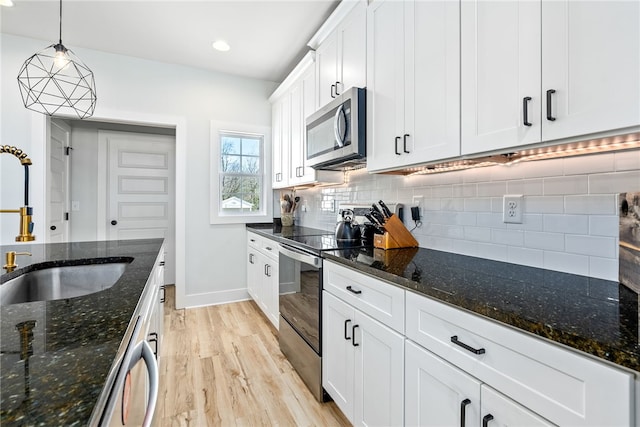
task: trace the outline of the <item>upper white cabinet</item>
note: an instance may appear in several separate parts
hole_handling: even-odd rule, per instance
[[[334,171],[317,171],[306,165],[306,117],[315,111],[316,89],[315,91],[316,75],[313,52],[309,52],[278,88],[270,98],[272,105],[272,143],[273,147],[272,188],[277,189],[310,184],[319,182],[330,183],[343,183],[343,173]]]
[[[574,1],[570,0],[504,1],[463,0],[461,8],[462,108],[462,155],[497,150],[640,125],[640,104],[637,99],[640,89],[640,3],[636,1]]]
[[[369,171],[383,171],[458,156],[460,152],[460,3],[456,1],[409,1],[377,0],[370,5],[367,14],[367,81],[368,85],[367,100],[368,117],[367,142],[367,167]]]
[[[366,87],[366,16],[367,2],[363,0],[343,1],[308,44],[311,48],[316,50],[316,63],[318,90],[317,108],[325,105],[338,95],[351,87]]]

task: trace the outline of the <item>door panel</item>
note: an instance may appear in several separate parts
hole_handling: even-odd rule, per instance
[[[69,158],[65,152],[70,143],[71,128],[65,123],[61,121],[53,119],[50,125],[50,137],[47,186],[48,184],[47,199],[47,218],[48,222],[46,226],[47,237],[46,241],[51,243],[56,242],[65,242],[69,241],[69,221],[65,219],[65,215],[69,210]]]

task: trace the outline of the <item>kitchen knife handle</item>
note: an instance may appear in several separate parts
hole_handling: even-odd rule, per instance
[[[386,218],[390,218],[392,214],[390,210],[382,200],[379,200],[378,204],[380,205],[384,214]]]

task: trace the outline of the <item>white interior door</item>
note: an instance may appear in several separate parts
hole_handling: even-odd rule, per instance
[[[175,283],[175,137],[171,136],[99,130],[99,144],[106,144],[108,161],[107,174],[107,196],[105,224],[106,230],[105,237],[109,240],[122,240],[152,238],[164,238],[166,251],[165,283]]]
[[[70,138],[71,130],[70,126],[63,121],[52,119],[50,123],[50,140],[48,146],[48,152],[47,172],[48,176],[47,183],[47,201],[46,226],[46,242],[65,242],[69,241],[69,222],[68,218],[69,208],[69,157],[67,154],[67,149],[70,145]]]

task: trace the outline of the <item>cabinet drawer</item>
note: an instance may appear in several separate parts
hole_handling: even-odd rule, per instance
[[[248,247],[252,247],[256,249],[260,249],[262,243],[262,238],[256,234],[251,232],[247,232],[247,243]]]
[[[531,410],[559,425],[631,425],[633,409],[633,375],[565,349],[560,346],[464,311],[408,291],[406,297],[406,336]]]
[[[262,238],[260,250],[261,252],[273,260],[277,262],[279,258],[279,243],[274,240],[267,238]]]
[[[325,261],[323,267],[323,288],[334,295],[384,324],[399,332],[404,334],[404,290],[400,288],[384,282],[367,275],[331,262]]]

